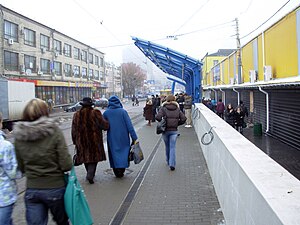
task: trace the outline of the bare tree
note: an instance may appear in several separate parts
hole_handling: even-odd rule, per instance
[[[140,88],[143,87],[144,83],[145,78],[146,80],[146,75],[144,71],[140,68],[140,66],[132,62],[128,63],[124,63],[121,65],[122,73],[122,78],[123,90],[124,94],[130,96],[135,95],[135,91]]]

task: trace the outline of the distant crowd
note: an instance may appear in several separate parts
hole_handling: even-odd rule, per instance
[[[243,101],[240,101],[238,106],[235,109],[230,102],[226,107],[220,98],[218,102],[215,101],[217,100],[204,99],[203,97],[202,102],[205,105],[223,119],[229,124],[241,133],[243,133],[243,128],[247,128],[247,124],[245,121],[245,117],[248,117],[249,115],[247,107],[244,105]]]

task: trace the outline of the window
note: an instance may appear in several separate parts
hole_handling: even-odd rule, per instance
[[[36,40],[35,31],[25,28],[24,29],[24,44],[27,45],[35,47],[36,45]]]
[[[92,79],[94,75],[94,73],[93,69],[89,69],[89,78]]]
[[[6,70],[13,71],[18,71],[18,64],[19,66],[18,59],[18,54],[16,53],[11,52],[7,51],[4,51],[4,67]]]
[[[87,68],[83,67],[82,68],[82,77],[86,77],[87,75]]]
[[[218,64],[219,61],[217,60],[213,60],[213,64],[214,66]]]
[[[31,70],[31,72],[35,72],[36,70],[36,57],[27,55],[24,55],[24,59],[25,71],[27,70]]]
[[[50,60],[45,59],[41,59],[40,62],[40,71],[47,74],[50,74]]]
[[[14,23],[8,21],[4,21],[4,38],[7,39],[12,39],[17,42],[18,40],[18,25]]]
[[[82,51],[81,54],[81,60],[85,62],[87,62],[87,52],[86,51]]]
[[[73,71],[74,77],[80,77],[80,67],[75,65],[73,67]]]
[[[95,55],[95,65],[99,66],[99,57]]]
[[[64,55],[68,57],[71,57],[71,45],[67,44],[64,44]]]
[[[100,79],[103,80],[104,80],[104,74],[101,70],[100,72]]]
[[[40,36],[40,46],[42,50],[44,48],[49,51],[50,49],[50,39],[49,37],[42,34]]]
[[[72,66],[69,64],[65,64],[64,69],[65,75],[69,77],[70,77],[72,73],[71,74],[72,70]]]
[[[95,70],[95,79],[98,80],[99,80],[99,71],[97,70]]]
[[[93,54],[89,53],[89,63],[93,64]]]
[[[61,56],[62,52],[62,45],[61,41],[55,40],[54,41],[54,48],[55,52],[60,54]]]
[[[104,66],[104,62],[103,58],[100,58],[100,66],[103,67]]]
[[[62,63],[60,62],[54,61],[53,67],[54,65],[54,70],[55,74],[60,75],[62,75]]]
[[[75,47],[74,48],[74,53],[73,51],[74,55],[74,59],[78,59],[79,61],[80,57],[80,49]]]

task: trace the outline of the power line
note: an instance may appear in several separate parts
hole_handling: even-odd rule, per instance
[[[189,32],[176,35],[170,35],[166,37],[168,38],[176,38],[180,36],[183,36],[195,33],[202,31],[208,30],[222,26],[230,23],[234,22],[234,20],[229,21],[224,23],[219,24],[204,28],[192,31]]]
[[[246,35],[240,38],[241,39],[242,39],[248,36],[257,30],[265,24],[272,18],[283,8],[291,1],[289,0],[285,3],[285,4],[280,7],[275,13],[264,22],[259,26],[255,29]]]
[[[174,31],[173,35],[174,34],[177,32],[183,27],[197,14],[210,0],[207,0],[204,4],[199,7],[187,20],[175,31]]]

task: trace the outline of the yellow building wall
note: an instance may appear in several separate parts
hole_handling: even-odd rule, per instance
[[[222,78],[223,84],[228,84],[230,83],[229,78],[229,58],[226,58],[222,63],[221,69],[222,71]]]
[[[263,69],[264,65],[271,65],[274,79],[296,76],[300,74],[298,70],[298,51],[300,51],[299,46],[297,46],[297,31],[296,10],[293,11],[261,34],[256,37],[251,41],[241,48],[242,65],[242,77],[244,82],[249,82],[249,70],[254,70],[254,57],[253,44],[254,40],[257,40],[258,74],[258,81],[264,81],[264,71]],[[230,78],[236,78],[234,73],[238,74],[237,61],[237,57],[235,61],[234,59],[238,54],[234,54],[222,60],[220,67],[221,81],[217,84],[230,84]],[[210,85],[213,85],[213,74],[211,69],[210,72]]]
[[[257,79],[258,81],[262,81],[264,80],[263,61],[263,50],[262,48],[263,44],[262,39],[263,41],[262,34],[257,37],[258,47],[258,75]]]
[[[241,52],[242,52],[241,56],[242,62],[242,78],[243,82],[250,82],[249,74],[249,70],[254,70],[253,53],[254,53],[253,48],[253,41],[251,41],[242,48]]]
[[[210,74],[212,67],[213,69],[214,64],[214,60],[218,60],[219,62],[226,58],[225,56],[208,56],[203,59],[204,65],[202,67],[203,81],[203,85],[212,85],[213,79],[211,79],[212,74]]]
[[[234,69],[235,67],[235,59],[234,61],[235,54],[229,57],[229,83],[230,85],[230,80],[235,77],[234,74],[236,70]]]
[[[273,78],[284,78],[298,75],[298,59],[296,25],[296,15],[295,11],[285,17],[280,21],[270,28],[265,32],[265,61],[266,65],[271,65],[272,67]]]

